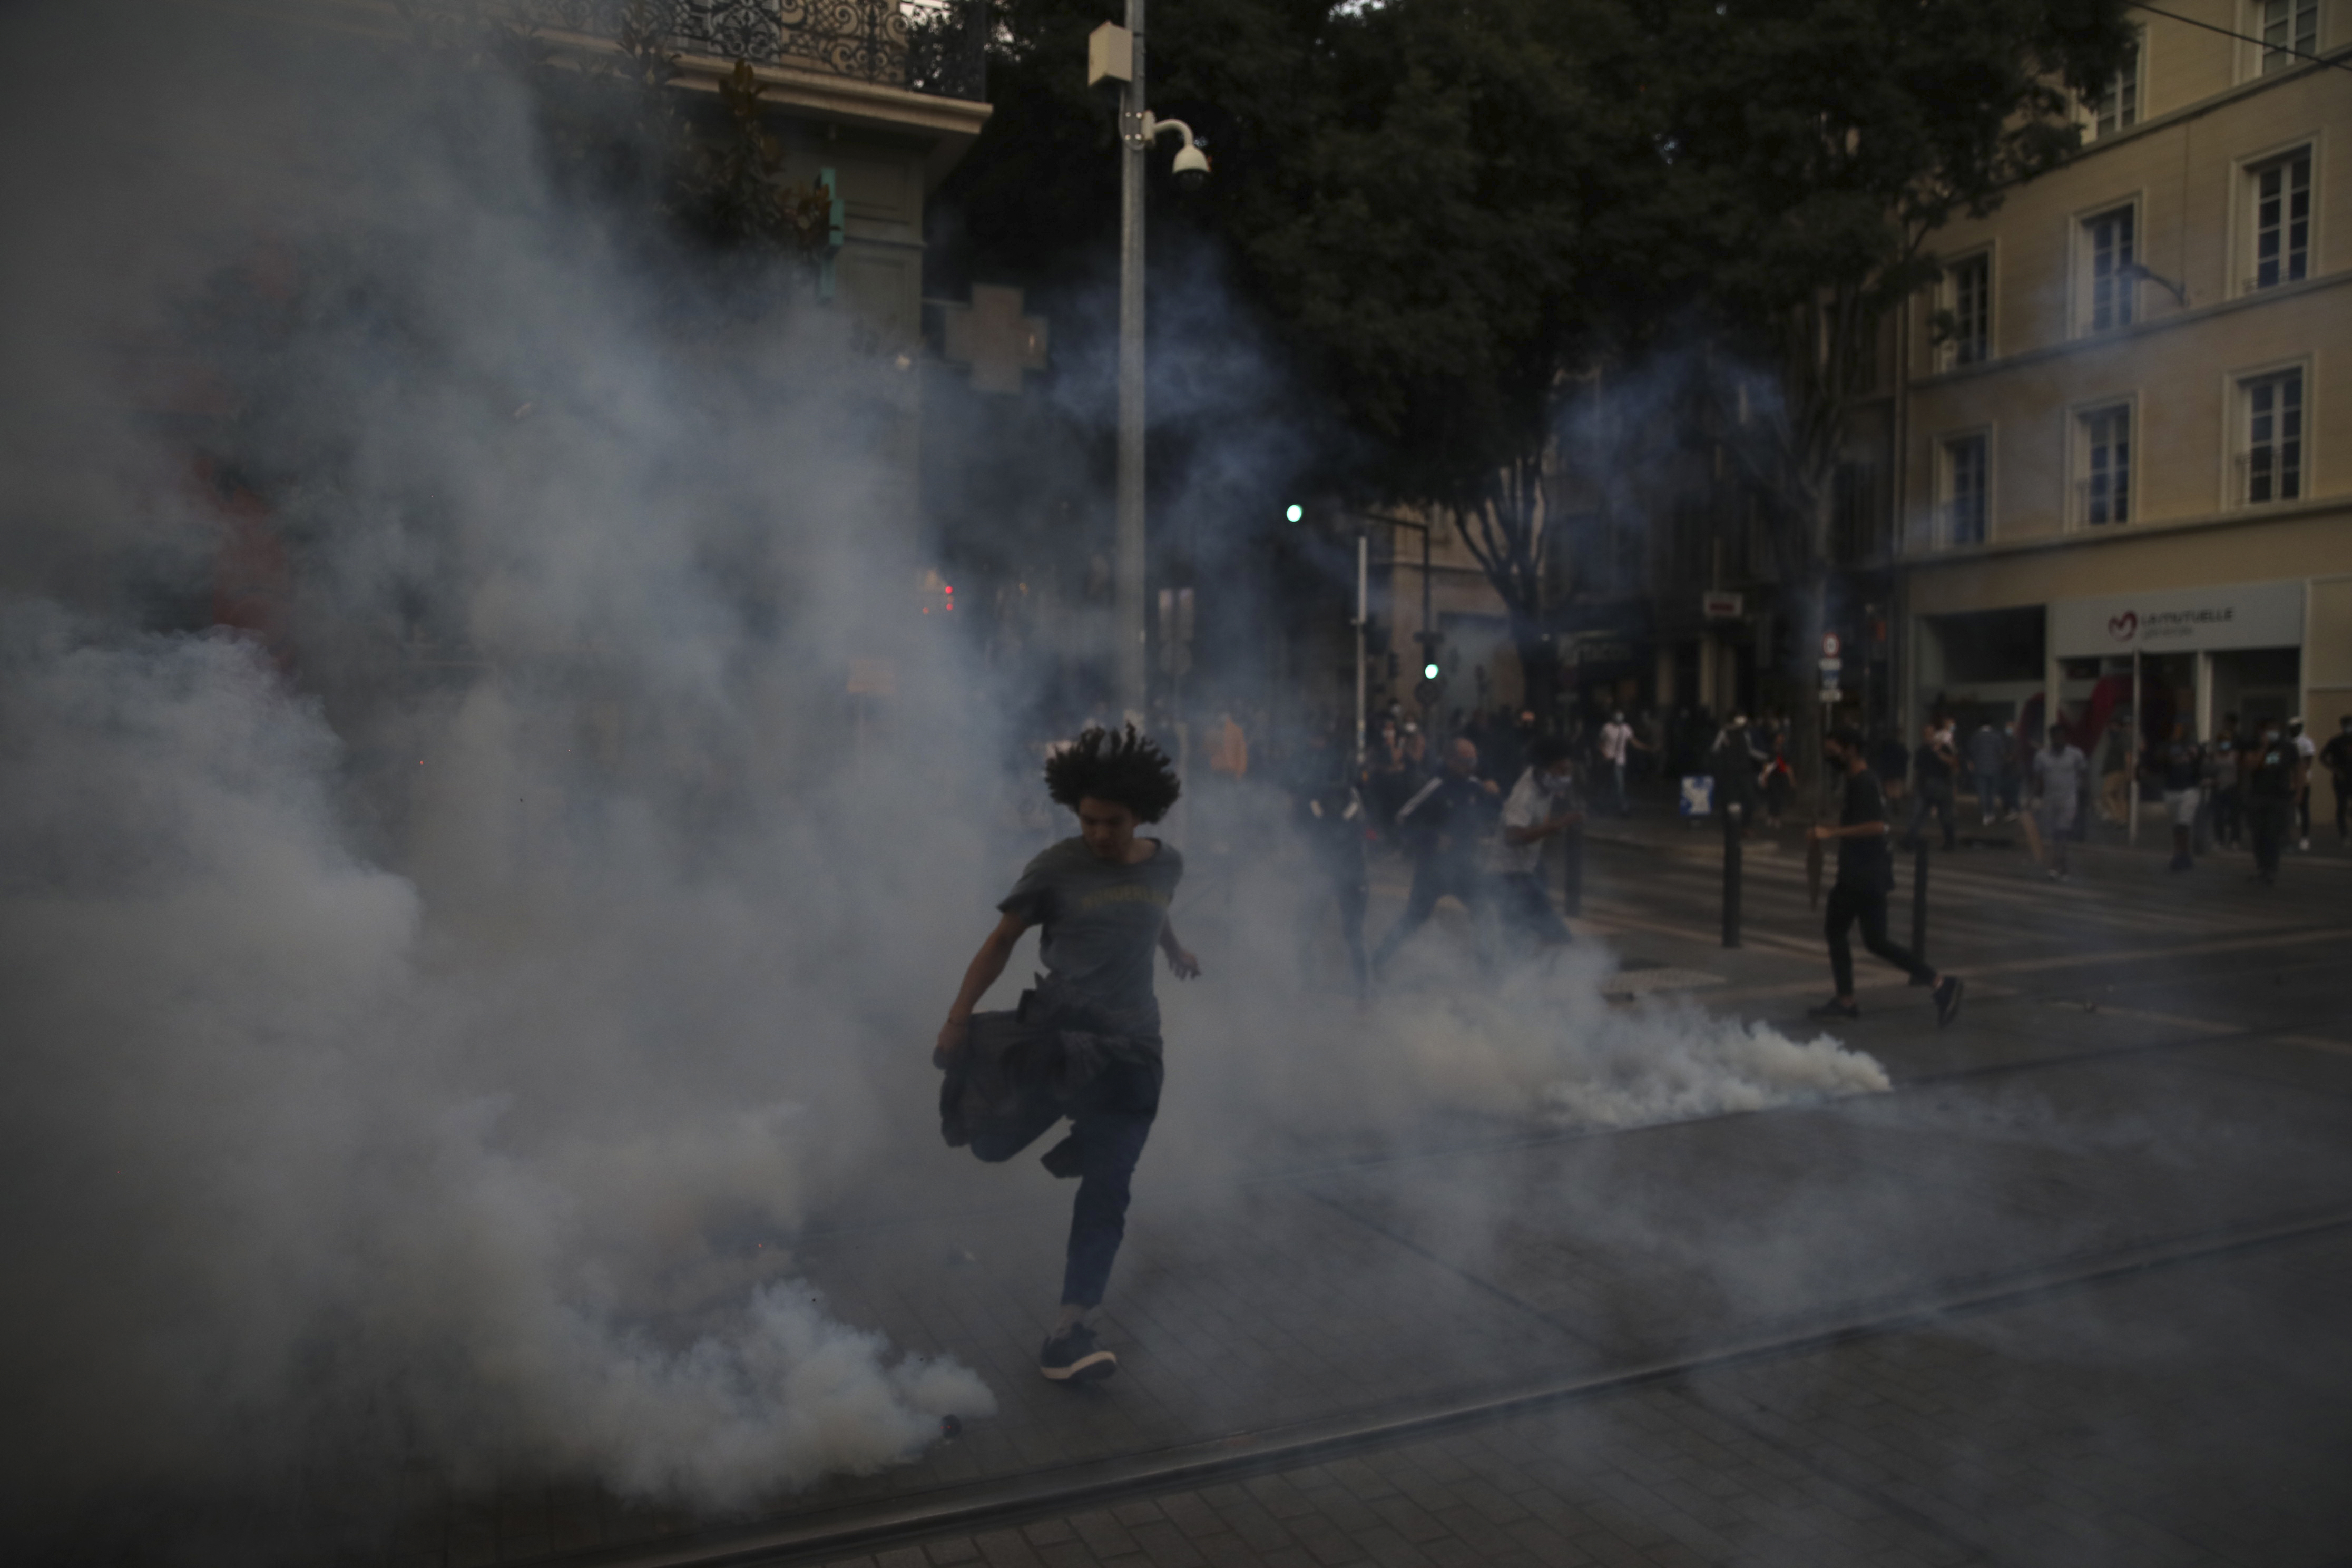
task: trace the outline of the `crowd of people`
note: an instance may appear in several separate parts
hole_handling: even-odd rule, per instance
[[[1047,747],[1042,797],[1076,818],[1076,831],[1034,856],[998,906],[999,918],[967,966],[935,1044],[943,1137],[991,1164],[1007,1161],[1067,1121],[1068,1132],[1041,1157],[1053,1175],[1076,1181],[1058,1312],[1038,1352],[1039,1372],[1054,1382],[1086,1383],[1115,1373],[1118,1360],[1093,1326],[1123,1234],[1133,1173],[1156,1116],[1165,1074],[1153,958],[1183,981],[1202,972],[1169,918],[1185,862],[1176,847],[1145,832],[1189,792],[1173,758],[1136,729],[1096,726]],[[1351,734],[1310,732],[1295,747],[1251,742],[1249,723],[1228,710],[1205,728],[1194,780],[1209,802],[1242,803],[1253,774],[1280,783],[1317,872],[1307,911],[1310,932],[1335,905],[1359,996],[1450,896],[1518,952],[1559,949],[1571,936],[1540,875],[1545,842],[1582,822],[1596,787],[1613,811],[1630,810],[1625,774],[1639,763],[1699,763],[1714,776],[1721,809],[1749,818],[1787,809],[1789,726],[1775,715],[1670,731],[1651,714],[1635,723],[1618,710],[1548,726],[1532,711],[1465,715],[1436,739],[1393,712],[1360,758]],[[1964,737],[1942,717],[1927,721],[1916,749],[1833,725],[1822,740],[1840,809],[1805,830],[1814,851],[1837,857],[1823,927],[1834,993],[1811,1015],[1824,1021],[1858,1018],[1851,935],[1929,994],[1939,1027],[1958,1016],[1966,984],[1895,942],[1887,929],[1895,833],[1888,794],[1907,781],[1913,840],[1935,823],[1952,843],[1960,794],[1972,791],[1984,821],[2023,816],[2059,878],[2094,785],[2094,765],[2063,721],[2030,744],[2024,726],[1979,725]],[[2310,773],[2324,766],[2333,777],[2339,838],[2352,821],[2352,715],[2322,748],[2294,721],[2239,726],[2232,715],[2209,744],[2193,741],[2183,725],[2137,758],[2171,816],[2175,869],[2189,868],[2200,841],[2251,837],[2259,875],[2271,879],[2290,831],[2308,847]],[[1369,855],[1381,845],[1411,859],[1413,877],[1403,911],[1368,953]],[[1039,927],[1042,977],[1008,1013],[976,1011],[1027,930]],[[2119,810],[2137,794],[2126,762]]]

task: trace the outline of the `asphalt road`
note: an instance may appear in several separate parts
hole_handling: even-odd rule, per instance
[[[784,1238],[840,1316],[980,1369],[1003,1408],[908,1467],[820,1486],[731,1521],[622,1506],[589,1489],[520,1475],[494,1490],[424,1497],[385,1563],[832,1562],[885,1564],[1799,1563],[2242,1563],[2294,1568],[2352,1562],[2352,866],[2330,854],[2291,862],[2276,890],[2226,857],[2175,877],[2150,853],[2092,848],[2065,887],[2036,878],[2014,848],[1981,847],[1933,862],[1929,955],[1970,981],[1961,1024],[1937,1032],[1924,994],[1861,953],[1863,1019],[1838,1033],[1887,1068],[1888,1091],[1622,1128],[1500,1114],[1433,1116],[1407,1137],[1301,1139],[1200,1174],[1147,1163],[1103,1333],[1125,1363],[1118,1380],[1075,1391],[1035,1376],[1039,1280],[1055,1276],[1067,1189],[1022,1172],[978,1187],[959,1165]],[[1720,840],[1654,820],[1591,842],[1580,934],[1720,1016],[1790,1022],[1827,993],[1827,973],[1794,847],[1749,850],[1743,946],[1719,946]],[[1213,963],[1244,962],[1212,900],[1190,932]],[[1468,933],[1450,912],[1415,942],[1433,965]],[[1402,868],[1379,868],[1374,935],[1398,905]],[[1402,1006],[1436,979],[1404,963],[1382,1004]]]

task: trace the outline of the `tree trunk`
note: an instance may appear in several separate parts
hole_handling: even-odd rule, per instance
[[[1523,679],[1522,708],[1535,712],[1540,721],[1549,721],[1553,715],[1560,688],[1557,642],[1538,626],[1516,614],[1511,617],[1513,637]]]

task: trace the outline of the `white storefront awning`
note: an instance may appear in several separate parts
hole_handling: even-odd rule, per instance
[[[2054,657],[2073,658],[2114,655],[2300,647],[2304,640],[2305,582],[2299,580],[2228,584],[2054,602],[2050,605],[2052,650]]]

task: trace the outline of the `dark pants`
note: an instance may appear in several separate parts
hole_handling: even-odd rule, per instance
[[[2246,813],[2258,873],[2266,879],[2275,877],[2284,842],[2293,820],[2294,803],[2291,799],[2251,796],[2245,801]]]
[[[1417,863],[1406,909],[1382,942],[1371,963],[1376,969],[1384,966],[1402,942],[1428,921],[1440,899],[1452,895],[1475,914],[1485,893],[1482,879],[1474,862],[1461,856],[1427,853]]]
[[[1298,938],[1301,973],[1312,984],[1312,951],[1319,931],[1327,901],[1337,906],[1342,940],[1348,954],[1355,988],[1360,999],[1367,987],[1369,975],[1364,928],[1369,900],[1369,887],[1361,864],[1328,869],[1324,873],[1324,894],[1307,902]]]
[[[2352,832],[2347,832],[2347,826],[2352,824],[2352,778],[2338,776],[2332,781],[2335,806],[2335,826],[2340,840],[2352,836]]]
[[[1571,934],[1564,921],[1553,907],[1538,873],[1513,873],[1497,876],[1493,886],[1497,910],[1507,935],[1542,945],[1562,945],[1571,942]]]
[[[1931,813],[1940,820],[1946,851],[1951,851],[1957,847],[1955,803],[1953,786],[1948,779],[1922,781],[1914,798],[1906,837],[1916,840]]]
[[[1887,894],[1883,890],[1840,883],[1832,888],[1827,903],[1825,929],[1837,996],[1845,997],[1853,994],[1853,962],[1847,937],[1848,929],[1858,920],[1866,949],[1919,981],[1932,978],[1932,971],[1918,963],[1907,950],[1891,942],[1887,930]]]
[[[1056,1176],[1076,1175],[1079,1178],[1067,1242],[1063,1305],[1098,1306],[1124,1233],[1124,1219],[1130,1199],[1130,1179],[1155,1118],[1163,1073],[1159,1064],[1116,1062],[1067,1100],[1043,1089],[1029,1091],[1021,1114],[974,1131],[971,1149],[982,1162],[1002,1163],[1020,1152],[1067,1114],[1073,1122],[1068,1137],[1044,1157]]]
[[[2243,841],[2244,835],[2243,812],[2241,790],[2234,786],[2219,790],[2214,796],[2214,837],[2217,843],[2234,847]]]

